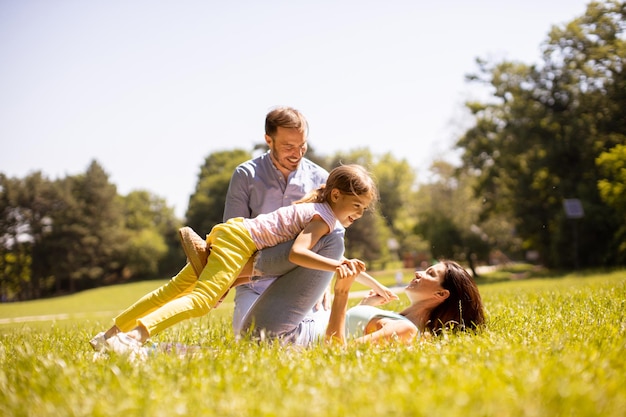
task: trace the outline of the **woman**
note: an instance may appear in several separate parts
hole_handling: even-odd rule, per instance
[[[476,285],[469,273],[454,261],[442,261],[423,271],[415,271],[415,278],[405,287],[405,292],[411,304],[400,312],[396,313],[374,307],[388,302],[372,292],[358,304],[346,311],[350,287],[357,275],[354,275],[347,279],[335,280],[334,297],[329,323],[326,332],[326,339],[345,343],[347,337],[358,343],[371,342],[393,339],[406,343],[412,342],[417,336],[427,331],[436,333],[445,328],[456,330],[475,329],[485,323],[484,310],[480,294]]]
[[[324,339],[345,343],[347,336],[356,342],[372,342],[393,339],[409,344],[420,334],[428,331],[435,333],[445,328],[456,330],[474,329],[480,327],[485,321],[484,309],[478,288],[469,273],[453,261],[442,261],[423,271],[415,271],[415,277],[404,290],[412,304],[397,313],[375,307],[390,301],[371,293],[359,304],[346,312],[350,289],[355,279],[364,272],[356,273],[346,278],[335,280],[334,295],[330,318],[321,311],[318,316],[306,317],[306,307],[312,305],[323,289],[313,280],[301,280],[298,275],[282,270],[283,276],[270,285],[253,306],[244,319],[242,333],[265,339],[277,339],[286,344],[309,345]],[[286,255],[280,256],[278,246],[271,267],[286,265]]]

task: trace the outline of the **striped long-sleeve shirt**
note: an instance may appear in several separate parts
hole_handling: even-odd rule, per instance
[[[344,228],[337,220],[330,206],[326,203],[299,203],[283,207],[266,214],[261,214],[254,218],[250,219],[243,219],[244,225],[249,232],[258,250],[269,247],[294,239],[311,221],[315,215],[319,215],[325,221],[329,228],[329,232],[337,228]]]

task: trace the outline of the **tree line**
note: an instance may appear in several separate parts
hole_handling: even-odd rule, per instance
[[[565,269],[626,264],[626,81],[625,3],[616,1],[590,2],[584,15],[562,26],[554,26],[542,46],[542,63],[530,65],[518,62],[477,60],[477,72],[468,76],[468,82],[483,84],[491,94],[485,101],[465,103],[473,123],[459,138],[455,146],[462,152],[460,165],[440,160],[433,162],[428,181],[418,181],[416,171],[405,161],[389,154],[373,155],[367,147],[326,156],[309,149],[308,157],[329,170],[342,163],[358,163],[367,167],[377,180],[381,196],[378,207],[346,231],[346,249],[349,256],[365,259],[372,270],[400,264],[410,268],[439,257],[456,259],[473,268],[478,264],[529,258],[548,267]],[[141,190],[120,196],[102,165],[93,160],[84,173],[51,181],[38,171],[23,178],[10,178],[0,172],[0,296],[3,302],[39,298],[135,279],[168,278],[186,262],[177,238],[177,228],[186,223],[203,235],[222,219],[225,196],[230,177],[236,165],[252,157],[253,151],[237,149],[212,153],[205,158],[184,218],[179,220],[163,198]],[[565,201],[580,201],[582,216],[568,216]]]
[[[161,272],[173,271],[184,260],[175,247],[178,242],[176,232],[180,222],[163,199],[144,191],[134,191],[125,196],[120,196],[101,165],[93,160],[85,173],[56,180],[49,180],[38,171],[23,178],[10,178],[0,173],[0,253],[1,295],[3,301],[32,299],[73,292],[130,279],[151,277]]]

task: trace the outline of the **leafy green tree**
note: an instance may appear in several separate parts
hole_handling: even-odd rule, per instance
[[[16,207],[20,188],[17,180],[0,173],[0,296],[2,301],[15,300],[22,292],[22,285],[30,275],[30,255],[18,239],[22,225],[21,216]]]
[[[154,276],[158,273],[175,273],[185,261],[179,242],[177,231],[182,223],[175,217],[173,208],[169,207],[164,199],[143,190],[135,190],[122,198],[123,214],[126,229],[129,236],[127,248],[124,252],[124,278],[137,277],[141,278]]]
[[[617,145],[608,151],[600,154],[596,160],[598,166],[602,174],[602,178],[597,182],[601,197],[606,203],[614,208],[619,212],[626,213],[626,145]]]
[[[615,219],[610,208],[601,201],[596,185],[599,178],[594,159],[603,151],[611,148],[624,138],[623,116],[624,56],[624,4],[613,1],[590,3],[585,15],[562,27],[554,27],[543,47],[543,65],[531,66],[519,63],[503,62],[493,65],[479,61],[479,74],[469,79],[487,83],[493,92],[492,99],[484,103],[467,103],[474,115],[476,124],[457,142],[464,151],[463,166],[478,178],[477,193],[484,198],[484,217],[496,213],[509,216],[516,221],[516,230],[523,239],[525,248],[538,250],[544,263],[552,266],[593,265],[613,262],[609,245],[615,226]],[[579,233],[585,237],[577,253],[572,250],[572,226],[563,209],[563,201],[568,198],[580,198],[585,209],[585,217],[579,221]]]
[[[418,223],[414,230],[428,241],[431,258],[447,258],[467,263],[477,277],[476,266],[479,264],[492,263],[492,252],[501,252],[516,256],[519,249],[519,243],[513,232],[513,224],[506,219],[495,215],[485,218],[481,217],[483,201],[474,195],[475,177],[443,160],[437,160],[430,166],[430,182],[420,186],[417,196]],[[507,261],[509,257],[497,261]]]
[[[417,212],[413,202],[417,187],[417,181],[415,172],[405,159],[398,160],[388,152],[377,159],[372,170],[378,184],[380,196],[380,213],[390,233],[389,239],[391,240],[388,245],[392,255],[402,258],[406,258],[408,254],[414,252],[420,244],[415,238],[413,230],[417,222]]]
[[[601,198],[606,204],[614,209],[616,213],[621,213],[621,215],[617,215],[619,224],[614,235],[618,254],[622,262],[626,259],[626,145],[617,145],[608,151],[601,153],[596,160],[597,165],[601,173],[602,177],[598,182],[598,186]]]
[[[0,174],[0,294],[2,301],[18,299],[24,294],[25,290],[24,286],[29,282],[31,258],[30,253],[30,242],[22,238],[24,229],[28,226],[25,220],[26,215],[20,209],[18,203],[23,186],[19,180]]]
[[[10,178],[0,174],[0,247],[3,276],[2,277],[3,297],[22,299],[28,299],[40,297],[48,294],[53,284],[43,262],[44,254],[40,247],[45,235],[51,228],[51,215],[57,208],[56,191],[53,183],[46,178],[38,171],[22,179]],[[8,285],[11,295],[5,291]]]
[[[65,291],[74,292],[78,290],[117,281],[122,274],[124,267],[123,261],[128,235],[125,231],[121,204],[117,196],[116,186],[109,182],[108,175],[97,162],[93,161],[84,174],[64,178],[57,182],[57,196],[56,207],[51,216],[51,230],[45,236],[42,242],[43,266],[55,279],[57,292]]]
[[[236,167],[241,163],[251,158],[251,154],[243,150],[238,149],[231,151],[222,151],[213,153],[208,156],[200,170],[194,194],[190,196],[188,208],[186,214],[186,223],[201,235],[209,233],[213,226],[223,221],[223,215],[226,196],[231,177]]]

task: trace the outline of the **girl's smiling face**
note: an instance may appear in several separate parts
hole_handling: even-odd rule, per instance
[[[336,189],[331,190],[331,207],[338,220],[343,226],[347,228],[355,221],[362,217],[371,202],[371,198],[367,196],[359,196],[351,194],[346,194]]]

